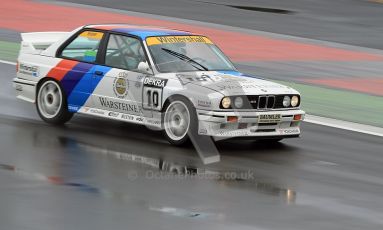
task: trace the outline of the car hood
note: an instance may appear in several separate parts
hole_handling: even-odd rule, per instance
[[[297,91],[287,86],[272,82],[261,78],[243,74],[235,71],[210,71],[206,72],[178,73],[174,75],[183,85],[187,86],[188,84],[192,84],[202,86],[221,93],[226,96],[233,95],[253,95],[276,94],[299,94]]]

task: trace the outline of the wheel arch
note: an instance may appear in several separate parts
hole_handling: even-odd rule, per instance
[[[196,107],[192,100],[189,98],[183,95],[179,94],[174,94],[170,96],[166,98],[166,99],[163,104],[161,112],[163,113],[167,110],[166,109],[168,106],[172,101],[172,100],[176,100],[174,98],[178,97],[182,98],[186,100],[192,105],[195,110],[196,108]]]

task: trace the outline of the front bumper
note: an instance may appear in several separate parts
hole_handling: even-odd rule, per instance
[[[197,110],[197,112],[199,123],[198,131],[199,135],[206,135],[214,137],[219,140],[228,138],[241,137],[268,138],[280,138],[297,137],[301,134],[300,127],[300,122],[304,119],[305,111],[298,109],[292,110],[268,111],[257,111],[243,112],[233,111],[235,112]],[[276,114],[282,117],[276,122],[260,123],[260,116],[263,115],[277,115]],[[237,117],[237,121],[233,122],[228,122],[228,117]],[[294,120],[295,115],[301,115],[301,118]]]

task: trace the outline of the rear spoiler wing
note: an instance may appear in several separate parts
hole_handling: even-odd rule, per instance
[[[22,42],[21,45],[20,53],[40,54],[41,52],[45,50],[51,45],[58,41],[64,37],[68,36],[70,32],[33,32],[31,33],[21,33]]]

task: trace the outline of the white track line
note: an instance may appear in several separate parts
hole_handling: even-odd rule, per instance
[[[353,131],[366,134],[383,137],[383,128],[357,123],[346,121],[329,118],[317,116],[306,114],[305,119],[304,121],[310,123],[337,128],[346,130]]]
[[[0,60],[0,63],[4,64],[15,65],[16,65],[16,62],[12,62],[3,60]]]
[[[362,133],[377,136],[383,137],[383,128],[376,127],[374,126],[361,124],[347,121],[340,120],[329,118],[317,116],[306,114],[305,117],[305,122],[311,123],[319,125],[331,127],[346,130]],[[15,64],[17,63],[8,61],[2,60],[0,60],[0,63],[12,65],[17,65]]]

